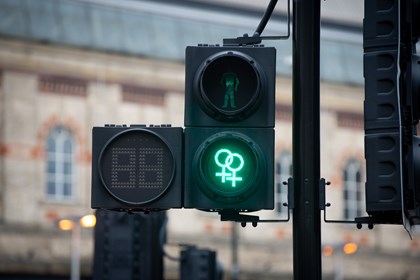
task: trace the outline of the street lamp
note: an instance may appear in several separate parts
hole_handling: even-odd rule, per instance
[[[353,254],[358,250],[358,246],[357,244],[353,242],[350,242],[343,245],[343,252],[348,255]]]
[[[71,260],[71,280],[80,280],[80,241],[81,229],[82,227],[87,228],[91,228],[95,226],[96,222],[96,217],[92,214],[82,216],[75,216],[73,217],[60,219],[58,222],[58,226],[61,230],[66,231],[72,230]]]
[[[86,215],[80,218],[80,225],[85,228],[93,228],[96,224],[96,216],[92,214],[88,214],[90,215]]]

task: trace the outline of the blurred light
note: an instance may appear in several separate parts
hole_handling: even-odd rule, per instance
[[[323,252],[324,256],[331,256],[333,254],[334,250],[335,249],[331,246],[327,246],[329,245],[323,247]]]
[[[353,254],[357,251],[358,247],[359,246],[355,243],[346,243],[343,247],[343,252],[346,254]]]
[[[72,230],[74,226],[73,221],[69,219],[63,219],[58,221],[58,225],[60,229],[65,231]]]
[[[94,227],[96,223],[96,219],[95,215],[91,214],[90,215],[86,215],[81,218],[80,220],[80,224],[81,226],[86,228],[90,228]]]

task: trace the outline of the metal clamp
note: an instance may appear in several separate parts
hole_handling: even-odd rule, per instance
[[[294,208],[294,187],[293,178],[288,178],[288,182],[284,181],[282,185],[287,185],[288,189],[288,201],[285,203],[283,203],[283,206],[287,207],[287,219],[268,219],[260,220],[259,216],[243,214],[238,211],[234,210],[224,210],[218,211],[221,217],[221,221],[227,221],[240,222],[242,227],[246,227],[246,223],[252,223],[252,226],[255,227],[260,223],[271,223],[288,222],[290,219],[290,210]]]
[[[326,208],[331,206],[331,203],[326,202],[326,186],[330,185],[331,183],[323,178],[321,178],[319,184],[320,199],[318,200],[320,201],[319,208],[324,211],[324,222],[329,223],[355,224],[358,229],[361,229],[363,224],[367,224],[369,229],[373,229],[374,228],[374,224],[381,224],[383,221],[374,218],[369,216],[367,217],[357,217],[353,220],[331,220],[327,219],[327,212]]]

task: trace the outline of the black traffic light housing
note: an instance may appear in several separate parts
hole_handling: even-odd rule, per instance
[[[420,29],[418,15],[420,11],[420,0],[414,0],[412,1],[401,1],[400,5],[401,13],[400,19],[401,39],[400,56],[401,80],[402,120],[403,127],[402,134],[403,147],[402,145],[404,167],[403,174],[403,198],[404,214],[410,224],[420,224],[420,138],[418,133],[420,114],[420,56],[417,52],[416,48],[416,44],[420,36]]]
[[[418,1],[380,0],[376,1],[365,1],[364,38],[365,114],[365,152],[367,176],[366,187],[366,210],[372,218],[382,223],[403,224],[406,217],[410,224],[420,224],[420,141],[417,135],[417,128],[420,112],[420,94],[419,57],[416,53],[415,46],[419,36],[419,26],[415,24],[420,5]]]
[[[229,210],[240,212],[274,208],[274,144],[276,53],[274,48],[267,48],[259,45],[245,46],[218,46],[200,45],[196,47],[186,47],[185,114],[185,176],[184,207],[218,211]]]
[[[275,113],[275,81],[273,81],[273,73],[275,76],[275,61],[276,53],[275,48],[269,48],[257,46],[248,46],[244,47],[234,46],[227,47],[202,45],[197,47],[186,47],[185,110],[185,127],[192,127],[274,127]],[[229,98],[229,94],[225,94],[231,86],[234,99]]]
[[[273,209],[273,195],[274,177],[272,173],[274,158],[273,148],[274,144],[274,129],[239,128],[235,129],[207,128],[185,128],[185,135],[186,158],[185,165],[186,180],[185,191],[185,208],[191,208],[221,210],[228,209],[242,211],[250,211],[264,209]],[[243,168],[241,168],[241,161],[242,157]]]
[[[159,127],[147,127],[143,125],[122,126],[108,125],[106,127],[93,127],[92,170],[92,188],[91,207],[97,209],[125,210],[136,211],[148,211],[182,207],[182,167],[183,133],[182,128],[165,126]]]
[[[217,260],[217,255],[215,251],[204,249],[197,248],[193,246],[188,246],[183,250],[181,252],[181,263],[180,268],[181,274],[180,280],[223,280],[223,271],[221,266]]]
[[[145,214],[138,213],[135,215],[125,212],[119,212],[103,210],[95,211],[96,223],[94,230],[94,253],[92,275],[91,279],[95,280],[112,279],[127,280],[164,279],[164,256],[162,248],[166,242],[166,231],[167,217],[164,211]]]

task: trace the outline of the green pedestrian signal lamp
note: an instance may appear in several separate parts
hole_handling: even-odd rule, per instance
[[[215,155],[214,160],[218,166],[222,168],[221,172],[216,172],[214,176],[221,176],[221,183],[226,183],[227,180],[232,181],[232,187],[236,187],[236,181],[242,181],[242,177],[238,177],[237,174],[238,171],[241,171],[244,165],[244,161],[242,155],[238,153],[233,153],[227,149],[222,148],[217,150]],[[227,168],[229,172],[225,172]],[[222,156],[222,162],[220,159]],[[233,162],[237,159],[235,163]]]
[[[195,168],[196,179],[200,184],[202,192],[216,201],[225,202],[241,202],[244,198],[253,196],[261,182],[261,170],[265,170],[265,157],[258,145],[249,138],[243,134],[221,132],[212,136],[201,144],[198,149],[193,160],[193,165]]]
[[[186,76],[184,152],[185,170],[184,207],[215,211],[233,210],[237,212],[252,211],[263,209],[274,209],[274,155],[275,73],[275,49],[258,46],[205,46],[187,47],[186,54]]]

